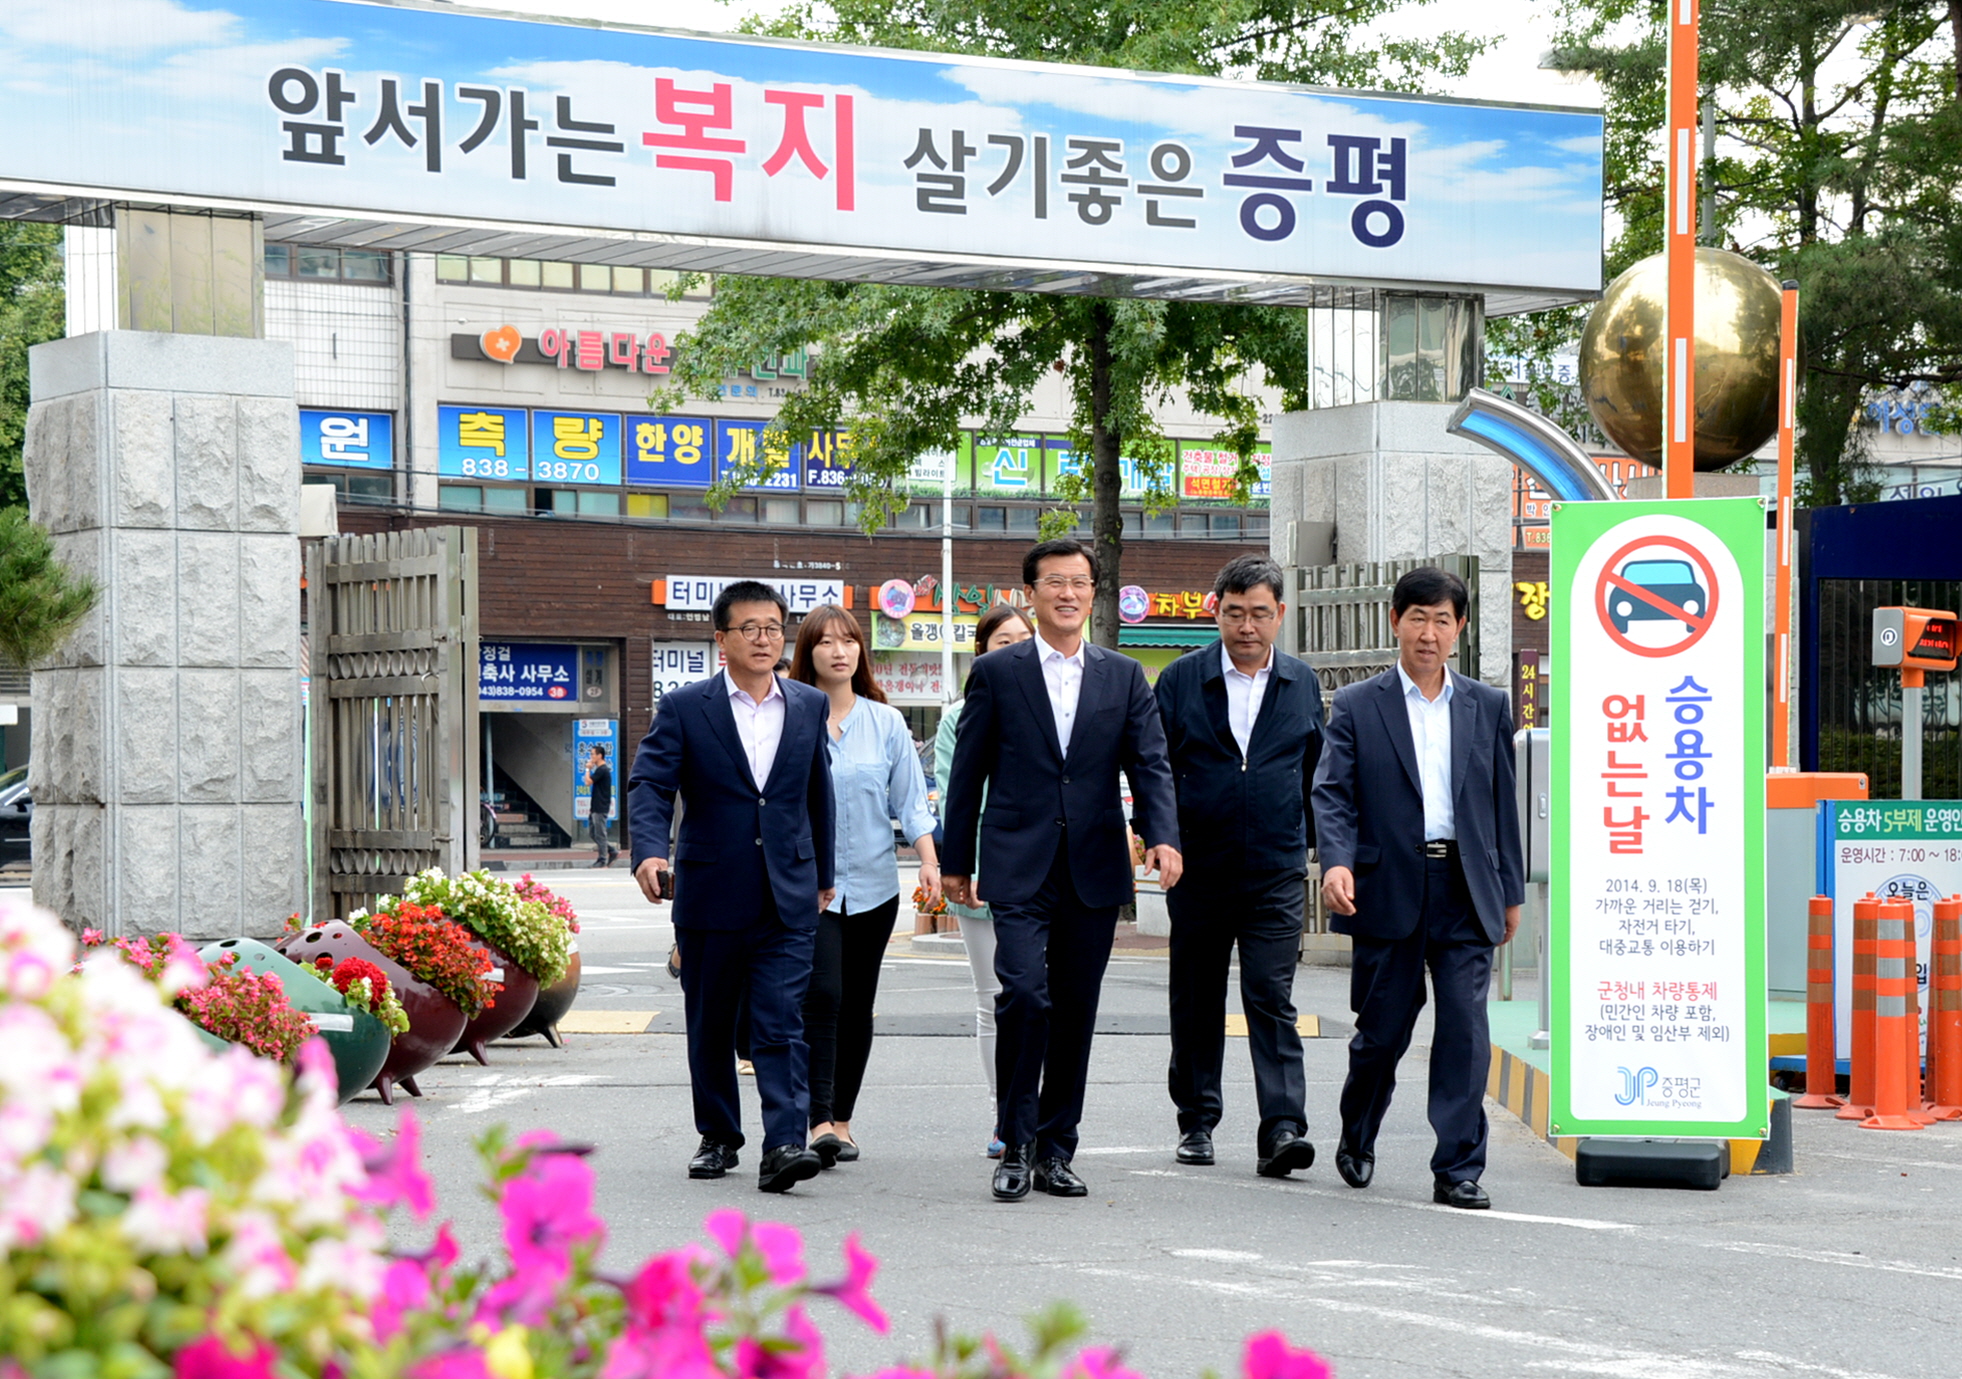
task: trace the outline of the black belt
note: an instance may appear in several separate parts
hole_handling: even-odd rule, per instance
[[[1424,856],[1433,859],[1446,859],[1458,856],[1458,844],[1456,840],[1427,840],[1423,845]]]

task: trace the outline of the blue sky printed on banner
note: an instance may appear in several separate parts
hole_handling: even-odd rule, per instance
[[[1093,70],[617,30],[324,0],[12,0],[0,9],[0,120],[13,135],[1,174],[12,180],[336,209],[1060,262],[1586,291],[1600,286],[1601,118],[1592,112],[1481,105]],[[513,176],[512,91],[524,100],[523,177]],[[434,131],[423,92],[440,82]],[[281,102],[276,107],[268,83],[289,68]]]

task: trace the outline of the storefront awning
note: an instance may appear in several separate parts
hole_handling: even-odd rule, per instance
[[[1210,623],[1195,623],[1182,625],[1129,625],[1120,627],[1118,642],[1120,647],[1136,646],[1145,647],[1194,647],[1208,644],[1219,635],[1216,626]]]

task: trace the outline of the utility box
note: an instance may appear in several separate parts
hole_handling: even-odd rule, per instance
[[[1808,900],[1819,891],[1817,802],[1832,799],[1866,800],[1869,796],[1869,782],[1865,773],[1822,773],[1778,772],[1766,777],[1765,855],[1766,861],[1766,976],[1768,992],[1773,998],[1804,999],[1806,993]]]

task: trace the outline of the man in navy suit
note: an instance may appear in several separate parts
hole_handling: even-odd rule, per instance
[[[1019,1200],[1036,1187],[1053,1196],[1086,1197],[1088,1189],[1069,1166],[1077,1145],[1095,1016],[1118,910],[1134,897],[1135,884],[1119,789],[1119,772],[1128,777],[1133,797],[1133,827],[1147,844],[1146,862],[1170,889],[1181,874],[1175,798],[1157,709],[1139,663],[1082,640],[1097,581],[1093,554],[1078,541],[1041,542],[1024,557],[1023,576],[1037,624],[1037,637],[975,659],[968,681],[946,796],[943,889],[956,904],[990,904],[996,934],[998,1122],[1006,1147],[993,1178],[997,1200]],[[987,894],[971,894],[977,854]]]
[[[1351,1187],[1365,1188],[1374,1176],[1375,1140],[1394,1091],[1395,1071],[1424,1002],[1427,967],[1437,1003],[1429,1073],[1429,1118],[1438,1139],[1432,1158],[1435,1201],[1459,1208],[1486,1209],[1491,1201],[1478,1181],[1485,1166],[1488,1127],[1482,1104],[1490,1061],[1486,1001],[1494,948],[1513,938],[1523,900],[1523,863],[1516,807],[1513,732],[1507,693],[1451,672],[1446,664],[1465,625],[1469,594],[1459,577],[1429,566],[1403,575],[1392,593],[1392,622],[1400,658],[1391,671],[1337,691],[1312,794],[1325,899],[1333,930],[1353,937],[1352,1006],[1358,1019],[1342,1098],[1337,1170]]]
[[[1281,1177],[1314,1164],[1314,1147],[1306,1138],[1304,1054],[1291,995],[1302,930],[1306,851],[1315,838],[1309,794],[1322,743],[1321,688],[1311,667],[1275,647],[1285,613],[1283,574],[1269,557],[1249,554],[1233,559],[1218,575],[1214,590],[1220,639],[1183,656],[1162,671],[1155,686],[1177,788],[1180,834],[1188,864],[1182,884],[1166,896],[1171,922],[1169,987],[1172,1045],[1168,1082],[1182,1137],[1175,1158],[1184,1165],[1214,1164],[1212,1133],[1221,1118],[1227,980],[1235,944],[1259,1110],[1255,1167],[1262,1176]]]
[[[834,893],[834,805],[826,742],[827,696],[773,671],[783,646],[787,605],[771,586],[745,579],[726,586],[714,605],[715,638],[728,663],[725,672],[667,693],[638,751],[627,790],[634,875],[648,901],[658,905],[672,886],[695,1115],[702,1142],[689,1167],[690,1178],[719,1178],[736,1165],[743,1139],[735,1062],[739,1003],[747,997],[750,1049],[765,1123],[759,1187],[778,1193],[820,1172],[820,1157],[806,1147],[809,1094],[801,1010],[811,973],[818,916]],[[677,793],[687,802],[671,859],[668,847]]]

